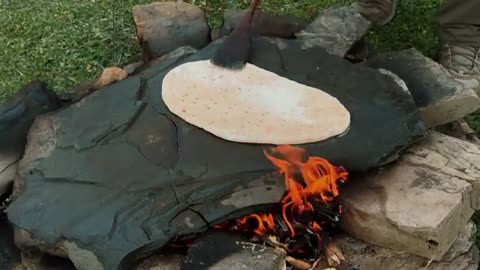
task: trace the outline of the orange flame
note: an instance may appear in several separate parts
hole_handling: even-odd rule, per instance
[[[275,225],[272,213],[267,215],[265,214],[251,214],[253,215],[246,216],[236,221],[238,222],[240,226],[244,225],[251,219],[256,219],[258,225],[258,227],[253,231],[259,235],[263,235],[269,231],[275,233]]]
[[[318,201],[320,200],[327,204],[339,195],[338,182],[347,180],[348,174],[343,168],[333,166],[325,159],[318,157],[308,157],[304,149],[287,145],[282,145],[272,149],[273,153],[282,157],[278,158],[264,151],[265,156],[278,168],[280,173],[284,175],[287,192],[286,196],[282,200],[282,216],[289,229],[292,238],[295,233],[289,217],[299,215],[306,211],[313,212],[314,210],[310,200]],[[294,177],[299,172],[302,176],[304,184]],[[312,229],[316,230],[321,229],[319,225],[315,223]]]
[[[315,211],[311,201],[322,202],[327,204],[333,201],[339,194],[338,183],[347,180],[348,174],[343,168],[333,166],[325,159],[318,157],[308,157],[304,149],[287,145],[282,145],[271,149],[273,154],[264,151],[265,156],[277,167],[280,173],[284,175],[287,193],[282,200],[282,218],[287,226],[292,238],[295,234],[295,230],[292,224],[292,220],[306,212],[313,212]],[[268,232],[275,234],[275,224],[272,214],[261,214],[249,215],[237,220],[238,227],[246,229],[248,221],[253,219],[257,221],[257,226],[254,232],[260,235],[264,235]],[[308,227],[311,230],[319,237],[322,229],[318,223],[312,220]],[[303,182],[295,177],[301,175]]]

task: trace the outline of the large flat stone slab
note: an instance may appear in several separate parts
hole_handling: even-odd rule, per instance
[[[19,167],[14,194],[15,200],[8,209],[9,219],[17,226],[18,246],[37,247],[45,251],[70,258],[77,268],[100,269],[129,269],[139,260],[155,252],[173,238],[203,232],[213,224],[259,210],[280,201],[285,191],[284,182],[263,154],[264,145],[244,144],[225,141],[187,123],[170,113],[161,99],[162,79],[168,71],[181,63],[212,58],[222,39],[191,56],[165,60],[122,81],[99,90],[75,104],[56,113],[36,119],[28,138],[28,146]],[[302,41],[258,38],[253,40],[252,63],[293,80],[321,89],[337,97],[352,114],[352,123],[348,132],[338,137],[304,146],[310,154],[327,158],[334,164],[343,165],[352,172],[360,172],[393,160],[399,151],[424,135],[425,131],[417,114],[414,102],[393,80],[368,67],[356,66],[318,47],[304,48]]]
[[[480,148],[476,145],[437,133],[432,133],[424,140],[408,150],[406,154],[397,162],[365,176],[352,180],[351,185],[346,188],[342,195],[345,206],[345,212],[342,223],[342,227],[353,236],[373,244],[408,252],[434,260],[441,260],[459,235],[467,222],[471,217],[475,209],[479,208],[478,197],[480,176],[479,169]]]
[[[395,159],[400,150],[425,134],[425,129],[419,120],[417,112],[409,94],[404,92],[402,88],[392,79],[385,76],[376,70],[353,65],[347,61],[328,53],[320,47],[305,48],[302,41],[268,38],[259,38],[254,41],[251,59],[251,63],[298,82],[321,89],[339,99],[352,114],[352,123],[349,131],[342,135],[319,143],[304,145],[312,155],[321,155],[336,164],[341,164],[350,171],[363,171],[388,162]],[[180,147],[181,157],[177,165],[183,169],[192,166],[199,172],[204,171],[204,166],[198,163],[198,159],[205,158],[194,153],[212,151],[212,145],[221,144],[230,147],[236,145],[213,137],[199,129],[187,126],[186,129],[192,137],[202,136],[203,144],[179,138],[184,147]],[[146,96],[160,112],[169,113],[163,102],[156,104],[161,98],[161,92],[157,89],[166,73],[162,73],[148,81],[146,88]],[[209,59],[214,55],[218,42],[211,45],[185,61],[195,61]],[[263,157],[256,154],[256,148],[251,145],[241,145],[242,152],[248,149],[250,154],[258,158],[249,160],[256,165],[250,169],[259,169],[258,164],[265,162]],[[209,157],[209,162],[224,163],[223,153],[216,153],[217,158]],[[357,144],[358,139],[367,142],[369,153],[364,152],[366,146]],[[183,129],[183,121],[178,121],[174,118],[178,128]],[[196,151],[189,151],[189,155],[182,149],[189,149],[194,146]],[[400,126],[390,120],[396,118],[397,123],[406,123]],[[336,151],[341,144],[343,151]],[[387,92],[382,92],[375,89],[383,89]],[[388,130],[389,135],[381,134]],[[232,166],[238,167],[238,163]]]
[[[442,66],[431,59],[424,56],[419,52],[413,48],[401,51],[381,54],[368,60],[367,64],[376,68],[384,68],[398,75],[403,80],[404,80],[416,103],[419,108],[420,114],[427,127],[432,127],[452,122],[461,119],[468,114],[473,112],[480,108],[480,99],[473,89],[467,88],[461,83],[452,78],[447,71]]]

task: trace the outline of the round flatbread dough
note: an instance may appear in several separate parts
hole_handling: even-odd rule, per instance
[[[350,123],[350,114],[338,100],[330,95],[318,89],[303,85],[248,63],[242,70],[232,70],[219,67],[207,60],[183,64],[173,69],[164,77],[162,89],[162,97],[169,110],[187,122],[203,129],[223,139],[236,142],[270,144],[297,144],[318,142],[340,134],[346,131]]]

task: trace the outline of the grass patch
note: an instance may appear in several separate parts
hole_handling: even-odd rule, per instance
[[[105,67],[119,65],[140,51],[136,41],[130,9],[136,4],[143,4],[151,2],[147,0],[48,0],[29,1],[25,0],[0,0],[2,4],[0,11],[0,58],[2,62],[0,69],[0,100],[14,93],[20,87],[35,77],[44,80],[55,90],[61,92],[84,81],[95,78]],[[381,50],[398,49],[414,46],[431,56],[435,46],[435,37],[431,18],[440,0],[431,0],[418,3],[414,0],[405,0],[400,2],[396,18],[387,26],[372,29],[371,38]],[[351,4],[353,0],[271,0],[262,2],[261,9],[278,14],[289,14],[312,20],[321,9],[333,6]],[[189,0],[205,10],[212,28],[220,28],[223,10],[227,8],[245,8],[250,1],[226,0]]]
[[[33,79],[40,79],[47,82],[54,91],[62,92],[85,81],[93,79],[106,67],[119,65],[140,52],[135,36],[131,11],[132,7],[137,4],[146,4],[154,0],[39,0],[35,1],[21,0],[0,0],[0,101],[12,95],[21,87]],[[442,0],[403,0],[399,2],[396,17],[388,25],[372,28],[369,38],[382,51],[415,47],[428,56],[434,57],[437,45],[435,27],[433,17]],[[333,6],[351,4],[353,0],[271,0],[262,2],[261,9],[278,14],[289,14],[312,20],[321,9]],[[223,10],[227,8],[245,8],[250,1],[244,0],[188,0],[206,10],[211,28],[218,28],[221,23]],[[471,125],[480,133],[480,112],[467,117]]]
[[[437,33],[434,16],[436,12],[443,1],[439,0],[417,1],[398,1],[396,15],[392,21],[386,25],[373,28],[369,36],[371,41],[382,51],[398,50],[413,47],[417,48],[418,50],[431,57],[435,55],[437,44]]]
[[[47,81],[55,90],[60,91],[95,77],[104,66],[118,64],[131,54],[126,47],[132,48],[134,44],[124,44],[125,38],[116,39],[119,28],[111,16],[114,7],[110,1],[76,1],[72,0],[50,1],[3,1],[0,11],[0,57],[2,64],[0,68],[0,98],[4,98],[12,94],[20,87],[32,79],[37,78]]]
[[[476,133],[480,135],[480,111],[475,112],[477,113],[473,113],[467,116],[465,119],[469,124],[472,129],[476,131]]]
[[[143,0],[41,0],[36,1],[20,0],[0,0],[0,101],[12,95],[21,87],[33,79],[45,80],[56,92],[62,92],[85,81],[93,79],[106,67],[119,65],[141,51],[136,42],[131,11],[132,7],[137,4],[145,4],[153,1]],[[262,9],[281,14],[292,14],[307,18],[313,18],[320,8],[351,2],[351,0],[327,0],[323,1],[313,0],[300,1],[288,0],[270,0],[262,4]],[[206,11],[211,26],[217,29],[220,25],[224,8],[245,8],[249,1],[225,0],[202,1],[189,0],[201,7]]]

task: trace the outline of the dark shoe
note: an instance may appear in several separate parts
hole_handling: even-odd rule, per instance
[[[358,10],[360,14],[370,21],[375,24],[383,25],[389,22],[394,17],[395,13],[397,0],[357,0]]]
[[[473,89],[479,94],[480,88],[480,46],[454,45],[448,44],[444,44],[440,46],[439,57],[439,61],[457,81],[462,82],[467,87]]]

